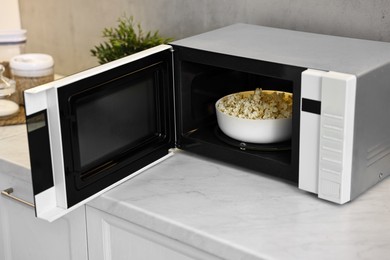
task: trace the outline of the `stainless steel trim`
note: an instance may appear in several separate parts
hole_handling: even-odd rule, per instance
[[[12,187],[7,189],[6,189],[1,192],[2,195],[14,200],[31,207],[34,208],[35,208],[35,205],[34,204],[19,198],[14,196],[14,195],[11,194],[14,192],[14,191]]]

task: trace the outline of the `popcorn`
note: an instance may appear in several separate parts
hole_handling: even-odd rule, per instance
[[[256,88],[253,94],[248,94],[250,95],[239,93],[229,95],[221,99],[217,106],[217,109],[226,114],[240,118],[251,119],[273,119],[288,118],[292,117],[292,95],[289,95],[282,92],[274,92],[264,91],[260,88]]]

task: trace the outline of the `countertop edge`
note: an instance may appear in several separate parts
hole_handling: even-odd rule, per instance
[[[136,206],[127,204],[122,206],[120,212],[116,211],[114,215],[110,214],[110,207],[114,204],[121,204],[121,202],[116,201],[103,195],[86,204],[89,206],[107,213],[111,215],[140,226],[149,230],[160,234],[171,239],[180,241],[180,242],[207,253],[227,260],[234,260],[238,259],[253,260],[268,259],[265,255],[261,255],[246,248],[230,243],[227,241],[178,222],[172,220],[165,217],[146,210]]]

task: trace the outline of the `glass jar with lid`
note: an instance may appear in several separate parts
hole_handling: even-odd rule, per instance
[[[19,97],[19,104],[24,105],[23,92],[24,91],[30,88],[44,84],[50,82],[54,80],[54,61],[52,57],[47,54],[35,53],[29,53],[27,54],[23,54],[12,57],[10,61],[11,72],[13,80],[16,82],[17,94]]]
[[[11,80],[4,76],[3,75],[5,71],[5,67],[4,66],[0,64],[0,118],[11,116],[15,114],[19,111],[19,105],[14,101],[15,91],[15,87],[16,85],[14,80]]]
[[[3,76],[10,77],[9,62],[11,58],[17,55],[24,53],[25,45],[27,37],[26,36],[27,31],[23,29],[7,30],[9,29],[0,29],[0,63],[5,66],[5,71]]]

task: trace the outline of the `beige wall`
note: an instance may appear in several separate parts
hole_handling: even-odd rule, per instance
[[[361,38],[390,42],[390,1],[384,0],[247,0],[103,0],[19,0],[21,13],[22,27],[28,30],[27,51],[48,53],[54,57],[56,65],[56,73],[69,74],[97,65],[97,59],[91,56],[90,49],[102,41],[101,32],[104,27],[115,26],[118,18],[124,14],[133,15],[137,21],[141,22],[145,30],[159,30],[161,35],[178,39],[237,22],[242,22],[284,28]]]

